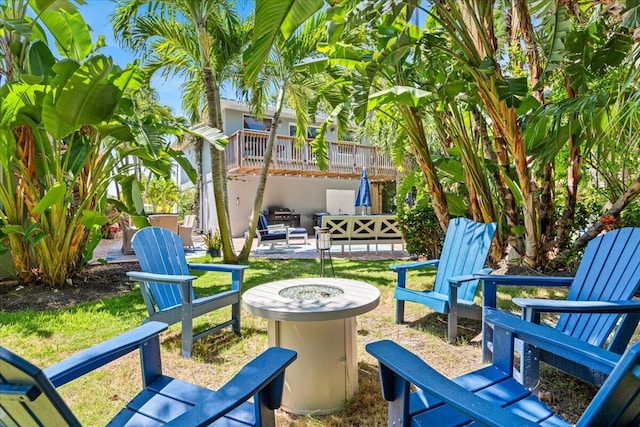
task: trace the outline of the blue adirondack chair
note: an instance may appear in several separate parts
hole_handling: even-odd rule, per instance
[[[473,301],[479,281],[473,279],[470,275],[480,272],[487,272],[491,270],[483,270],[490,248],[496,228],[496,223],[484,224],[475,222],[465,218],[455,218],[450,221],[439,261],[435,260],[390,265],[391,269],[397,272],[397,285],[394,295],[396,302],[396,323],[402,323],[404,319],[404,306],[405,300],[422,304],[441,314],[448,314],[448,342],[454,341],[457,336],[457,316],[479,320],[482,318],[482,309]],[[437,267],[437,271],[433,290],[429,291],[417,290],[407,288],[407,271],[425,267]]]
[[[575,277],[562,277],[475,275],[482,283],[483,307],[497,307],[497,285],[524,286],[571,286],[566,300],[554,300],[514,298],[513,302],[523,309],[522,318],[540,324],[540,313],[562,313],[555,327],[558,331],[594,346],[602,347],[616,354],[622,354],[637,326],[640,319],[640,302],[629,302],[640,286],[640,228],[622,228],[607,233],[594,239],[588,244]],[[533,388],[537,385],[540,360],[576,377],[598,386],[602,384],[609,373],[571,360],[567,360],[550,351],[542,351],[539,357],[533,357],[524,347],[520,370],[523,384]],[[494,333],[487,323],[483,321],[483,361],[490,361]]]
[[[495,351],[493,364],[451,380],[443,376],[414,354],[390,341],[381,341],[368,344],[365,349],[379,361],[383,399],[389,401],[389,426],[458,426],[470,424],[474,420],[478,425],[497,426],[571,426],[527,389],[512,377],[515,339],[523,340],[538,349],[547,349],[560,353],[567,359],[575,358],[592,359],[592,364],[606,365],[612,372],[579,420],[576,426],[625,425],[638,425],[640,415],[640,342],[629,348],[622,357],[597,347],[587,345],[582,341],[557,331],[527,322],[509,314],[491,311],[486,316],[486,321],[492,323],[496,331]],[[418,388],[417,392],[410,393],[410,383]]]
[[[148,320],[160,321],[170,325],[181,322],[182,326],[182,357],[191,358],[194,340],[199,339],[226,327],[231,326],[234,333],[240,335],[240,294],[245,270],[249,266],[241,265],[202,264],[187,263],[181,239],[177,234],[163,228],[155,227],[147,227],[138,231],[133,237],[132,245],[141,268],[144,272],[127,272],[129,277],[139,282],[142,293],[149,316]],[[198,277],[189,274],[190,269],[203,271],[226,272],[231,274],[231,290],[197,298],[193,288],[193,280]],[[231,306],[231,319],[193,335],[193,318],[227,306]]]
[[[209,425],[217,419],[226,426],[275,426],[274,410],[280,406],[283,387],[285,368],[297,357],[294,351],[274,347],[270,348],[247,364],[224,386],[217,391],[211,390],[175,379],[162,374],[159,334],[168,328],[166,324],[158,322],[148,322],[135,329],[90,348],[48,368],[42,370],[3,347],[0,347],[0,426],[80,426],[80,423],[55,389],[129,353],[140,349],[143,390],[128,403],[110,422],[109,426],[192,426]],[[247,402],[253,396],[253,403]]]

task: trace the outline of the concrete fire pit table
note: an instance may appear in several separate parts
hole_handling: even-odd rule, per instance
[[[297,360],[286,369],[282,409],[293,414],[328,414],[344,409],[346,401],[352,397],[358,388],[358,373],[356,316],[374,309],[379,303],[380,294],[378,289],[366,283],[354,280],[334,278],[306,278],[272,282],[257,286],[245,292],[242,299],[244,308],[250,313],[268,319],[268,346],[278,346],[295,350],[298,354]]]

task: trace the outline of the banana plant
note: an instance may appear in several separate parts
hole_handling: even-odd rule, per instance
[[[132,156],[137,157],[144,166],[158,174],[169,175],[173,158],[180,163],[192,178],[195,173],[181,153],[169,149],[167,140],[157,135],[181,134],[180,127],[136,115],[132,94],[140,89],[144,75],[135,65],[121,69],[108,57],[91,54],[93,47],[87,48],[87,40],[74,34],[75,46],[63,59],[57,59],[45,42],[22,38],[25,54],[20,61],[14,57],[18,74],[0,88],[0,251],[11,251],[16,276],[25,282],[39,280],[48,285],[61,285],[69,281],[86,265],[100,239],[100,226],[106,223],[107,187],[116,180],[129,185],[126,200],[120,207],[134,213],[143,213],[133,170],[134,164],[124,160]],[[76,28],[81,19],[74,11],[58,11],[68,15],[61,23],[60,33],[65,34],[63,22]],[[64,37],[58,37],[56,42],[60,53]]]

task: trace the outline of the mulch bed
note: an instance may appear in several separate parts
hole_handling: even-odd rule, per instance
[[[90,266],[67,284],[57,287],[46,286],[41,283],[24,284],[18,281],[5,279],[0,281],[0,310],[6,312],[22,311],[30,309],[36,311],[59,309],[71,307],[81,303],[94,301],[102,298],[122,295],[131,290],[135,283],[129,280],[126,275],[127,271],[140,270],[137,262],[104,265],[100,264]]]

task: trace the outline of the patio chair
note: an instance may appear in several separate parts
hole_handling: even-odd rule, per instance
[[[611,231],[592,240],[587,247],[574,277],[517,276],[513,275],[475,275],[482,282],[483,307],[497,307],[497,285],[546,287],[570,286],[566,300],[530,299],[514,298],[513,303],[522,307],[522,318],[540,324],[540,313],[561,313],[554,328],[567,336],[576,338],[592,346],[601,347],[615,354],[623,354],[640,320],[640,301],[630,302],[640,286],[640,228],[623,228]],[[526,387],[536,387],[538,380],[539,362],[542,361],[576,377],[599,387],[610,373],[593,366],[578,364],[571,360],[567,360],[552,351],[541,351],[539,357],[533,357],[524,346],[520,366],[521,380]],[[483,361],[490,361],[495,333],[487,322],[483,322]]]
[[[301,227],[289,227],[282,224],[276,224],[270,225],[264,215],[260,214],[256,230],[256,236],[258,240],[258,247],[262,244],[268,244],[272,250],[275,244],[284,242],[285,246],[289,246],[289,241],[291,237],[303,237],[305,245],[308,244],[308,234],[306,229]]]
[[[178,215],[174,214],[154,214],[148,216],[148,221],[151,226],[159,227],[167,229],[176,234],[179,232],[179,226]]]
[[[482,270],[486,261],[496,228],[496,223],[484,224],[478,223],[466,218],[454,218],[449,223],[440,259],[391,265],[391,269],[397,272],[397,284],[394,295],[396,302],[396,323],[402,323],[404,319],[404,305],[405,301],[420,303],[439,313],[448,315],[448,341],[453,342],[457,336],[457,316],[479,320],[482,318],[482,309],[473,301],[479,281],[472,279],[472,274],[487,270]],[[407,288],[407,271],[425,267],[436,267],[437,271],[434,285],[432,290],[417,290]],[[460,281],[465,278],[470,280]]]
[[[166,324],[158,322],[148,322],[128,332],[90,348],[43,370],[4,348],[0,346],[0,426],[81,426],[79,422],[56,389],[136,350],[140,350],[142,382],[143,389],[109,422],[109,426],[155,426],[160,425],[185,426],[208,425],[218,419],[226,426],[246,426],[275,425],[274,410],[280,406],[285,368],[297,357],[294,351],[272,347],[248,363],[225,385],[217,391],[212,390],[163,375],[162,370],[159,334],[167,328]],[[252,396],[253,402],[247,402]]]
[[[557,331],[524,321],[509,314],[488,310],[485,320],[494,326],[496,333],[493,364],[451,380],[442,375],[418,357],[391,341],[381,341],[367,344],[365,349],[379,361],[383,399],[389,401],[389,426],[457,426],[470,424],[475,421],[479,425],[504,426],[571,426],[568,422],[556,414],[531,391],[516,381],[512,375],[514,360],[514,340],[519,339],[531,344],[536,351],[546,349],[562,353],[568,359],[587,361],[607,366],[612,373],[586,409],[576,426],[625,425],[637,425],[640,417],[640,343],[636,343],[621,357],[597,347],[587,345],[582,341]],[[419,389],[410,393],[411,383]]]
[[[194,227],[195,227],[196,215],[185,215],[183,223],[179,225],[178,232],[183,244],[183,247],[195,248],[192,236]]]
[[[129,218],[122,217],[119,221],[120,228],[122,232],[122,243],[121,252],[124,254],[128,254],[133,253],[133,249],[131,245],[131,241],[134,235],[138,230],[135,226],[131,225]]]
[[[249,266],[243,265],[202,264],[187,263],[181,239],[178,235],[163,228],[155,227],[146,227],[136,233],[132,242],[142,272],[127,272],[130,278],[139,282],[150,320],[157,320],[171,325],[180,322],[182,327],[182,356],[188,358],[192,355],[193,341],[230,326],[235,334],[240,334],[240,294],[242,286],[244,271]],[[190,269],[195,270],[231,273],[231,289],[207,296],[196,297],[193,287],[193,281],[198,277],[190,274]],[[193,319],[199,316],[228,306],[232,307],[230,319],[194,335],[193,330]]]
[[[261,213],[259,217],[258,229],[264,230],[268,230],[272,232],[279,232],[283,228],[285,229],[288,235],[289,241],[293,237],[299,237],[304,239],[304,244],[307,245],[308,243],[308,233],[306,229],[302,227],[290,227],[283,224],[269,224],[267,218]]]

